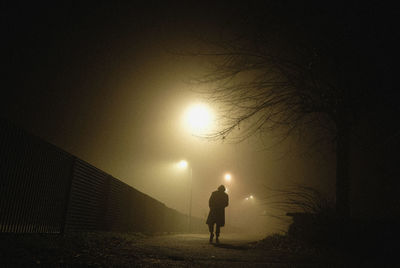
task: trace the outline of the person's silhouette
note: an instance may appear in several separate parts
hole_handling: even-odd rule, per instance
[[[229,203],[229,196],[225,193],[225,189],[224,185],[219,186],[217,191],[213,191],[209,199],[209,203],[210,211],[207,218],[206,224],[208,224],[210,235],[209,243],[212,243],[214,235],[214,223],[216,226],[215,234],[216,236],[216,243],[219,243],[220,227],[225,226],[225,207],[227,207]]]

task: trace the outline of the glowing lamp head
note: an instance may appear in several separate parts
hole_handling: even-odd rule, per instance
[[[181,160],[178,164],[178,168],[182,169],[186,169],[188,166],[188,162],[185,160]]]
[[[225,181],[230,182],[232,178],[231,174],[227,173],[226,175],[225,173],[224,179],[225,177]]]
[[[206,105],[202,104],[198,104],[192,106],[188,108],[185,114],[185,123],[191,132],[196,134],[200,134],[205,132],[210,128],[212,120],[212,115],[209,109]]]

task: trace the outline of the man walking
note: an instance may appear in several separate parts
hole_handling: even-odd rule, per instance
[[[222,184],[221,186],[219,186],[217,191],[212,192],[209,200],[209,204],[210,210],[206,223],[209,227],[210,237],[209,242],[212,243],[214,235],[214,223],[216,226],[215,234],[216,236],[216,243],[219,243],[220,227],[225,226],[225,207],[227,207],[229,203],[229,199],[227,194],[225,192],[225,188]]]

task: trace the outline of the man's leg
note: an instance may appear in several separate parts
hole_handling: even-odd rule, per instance
[[[214,236],[213,232],[214,230],[213,231],[214,227],[214,224],[208,224],[210,235],[209,241],[211,244]]]
[[[219,243],[220,228],[220,225],[218,224],[216,224],[216,242]]]

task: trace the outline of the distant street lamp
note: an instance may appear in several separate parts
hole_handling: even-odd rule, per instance
[[[253,197],[255,196],[251,195],[247,197],[245,197],[245,200],[251,200],[255,198]]]
[[[188,162],[186,160],[182,160],[178,163],[178,167],[181,169],[186,169],[188,165]]]
[[[224,175],[224,179],[226,184],[224,185],[228,185],[231,186],[232,175],[229,173],[225,173]],[[228,187],[224,187],[226,188],[225,191],[227,194],[230,190],[229,191]]]
[[[226,182],[230,182],[232,178],[232,177],[230,173],[226,173],[224,177]]]
[[[188,227],[189,233],[191,230],[192,212],[192,190],[193,172],[191,165],[190,168],[190,192],[189,209],[189,220]],[[186,168],[190,165],[189,164],[186,160],[182,160],[178,163],[178,167],[181,169],[188,169]]]

